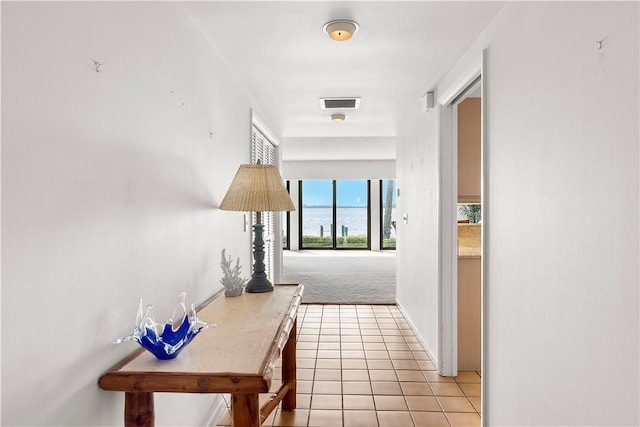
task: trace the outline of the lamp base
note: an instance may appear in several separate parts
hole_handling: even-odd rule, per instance
[[[274,287],[272,283],[266,278],[253,278],[246,284],[245,292],[252,293],[261,293],[270,292],[274,291]]]
[[[268,279],[265,270],[264,257],[265,259],[263,234],[264,226],[261,222],[261,216],[259,211],[257,214],[257,223],[253,225],[255,235],[254,242],[254,253],[253,251],[254,261],[252,279],[246,284],[245,292],[252,293],[262,293],[274,291],[274,286]]]

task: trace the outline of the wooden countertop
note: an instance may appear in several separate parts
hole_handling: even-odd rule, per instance
[[[458,259],[470,259],[481,258],[481,254],[482,250],[481,245],[481,224],[462,223],[458,223]]]

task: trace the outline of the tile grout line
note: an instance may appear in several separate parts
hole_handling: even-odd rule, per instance
[[[404,319],[389,306],[380,307],[362,304],[363,310],[358,310],[359,306],[353,304],[348,307],[332,305],[318,305],[312,310],[308,310],[309,305],[302,311],[296,336],[313,335],[313,339],[304,341],[312,344],[316,349],[305,354],[314,354],[313,372],[309,394],[309,405],[305,426],[309,427],[313,413],[311,408],[316,384],[318,373],[321,369],[319,363],[320,346],[322,342],[329,343],[337,342],[337,350],[340,379],[340,397],[341,423],[346,426],[348,421],[344,400],[344,387],[345,383],[343,372],[345,368],[344,361],[352,359],[362,360],[367,369],[366,382],[369,386],[369,395],[372,401],[372,409],[361,409],[365,412],[372,412],[378,425],[385,421],[378,416],[386,411],[379,411],[372,386],[373,379],[371,361],[388,361],[372,366],[384,370],[393,371],[394,382],[400,387],[400,393],[406,409],[402,410],[389,408],[390,412],[407,412],[407,421],[419,426],[420,419],[419,414],[425,412],[442,414],[442,420],[449,425],[458,420],[458,414],[453,418],[440,406],[439,397],[433,388],[438,381],[432,383],[426,373],[434,370],[432,364],[418,349],[410,347],[415,343],[410,334],[402,333],[406,328]],[[436,411],[412,411],[409,406],[408,397],[414,395],[405,393],[399,373],[414,370],[422,375],[418,382],[423,383],[430,392],[440,410]],[[452,397],[465,397],[464,401],[471,406],[473,412],[467,413],[480,416],[471,400],[477,396],[471,396],[461,387],[465,384],[476,384],[471,378],[471,382],[461,382],[457,377],[450,381],[441,382],[454,384],[461,395]],[[346,359],[342,356],[344,351],[359,351],[356,346],[345,344],[357,342],[363,354],[362,359],[356,354],[348,354]],[[265,426],[274,425],[292,425],[285,420],[277,421],[280,413],[276,412],[272,424],[265,423]],[[384,373],[380,373],[379,382],[392,382]],[[355,335],[352,330],[355,324],[359,333],[357,341],[353,340]],[[381,343],[370,347],[373,350],[364,350],[367,343]],[[337,336],[323,341],[321,336],[334,334]],[[384,352],[367,355],[366,351],[380,351],[381,346]],[[404,376],[407,382],[414,382],[412,376]],[[337,354],[327,355],[327,361],[335,358]],[[362,334],[362,329],[369,329],[367,336]],[[337,329],[337,331],[327,331],[323,334],[323,329]],[[360,362],[350,365],[356,370]],[[404,361],[413,361],[416,368]],[[311,334],[304,334],[304,329],[309,329]],[[311,364],[305,364],[304,370],[310,368]],[[365,343],[364,336],[380,338],[369,338]],[[332,369],[331,364],[327,364],[326,369]],[[337,351],[328,346],[328,351]],[[476,372],[477,377],[481,379],[481,375]],[[394,353],[403,351],[408,354]],[[348,409],[359,412],[360,409]],[[345,340],[346,336],[353,338]],[[372,415],[371,425],[374,419]]]
[[[369,384],[369,386],[371,390],[371,399],[373,402],[373,410],[375,414],[377,424],[380,425],[380,420],[378,416],[378,412],[374,394],[373,393],[373,387],[371,377],[368,360],[366,357],[366,353],[364,347],[364,343],[362,340],[362,335],[361,336],[361,341],[363,345],[363,352],[365,356],[365,360],[367,365],[367,376]],[[360,317],[358,317],[359,331],[361,335],[362,333],[362,329],[360,326]],[[376,325],[377,323],[377,318],[376,320]]]

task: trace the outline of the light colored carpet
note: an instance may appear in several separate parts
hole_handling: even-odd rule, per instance
[[[305,286],[303,297],[303,303],[358,304],[396,304],[396,262],[395,251],[372,252],[368,251],[321,251],[306,250],[304,251],[284,251],[283,264],[283,283],[299,283]]]

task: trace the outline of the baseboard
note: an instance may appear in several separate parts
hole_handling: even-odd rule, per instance
[[[400,311],[411,328],[414,334],[425,351],[433,363],[436,368],[439,366],[438,359],[432,351],[427,345],[425,341],[404,309],[398,300],[396,298],[396,305]]]
[[[221,418],[227,409],[227,403],[222,394],[216,395],[208,411],[203,420],[202,425],[205,427],[215,427],[220,418]]]

